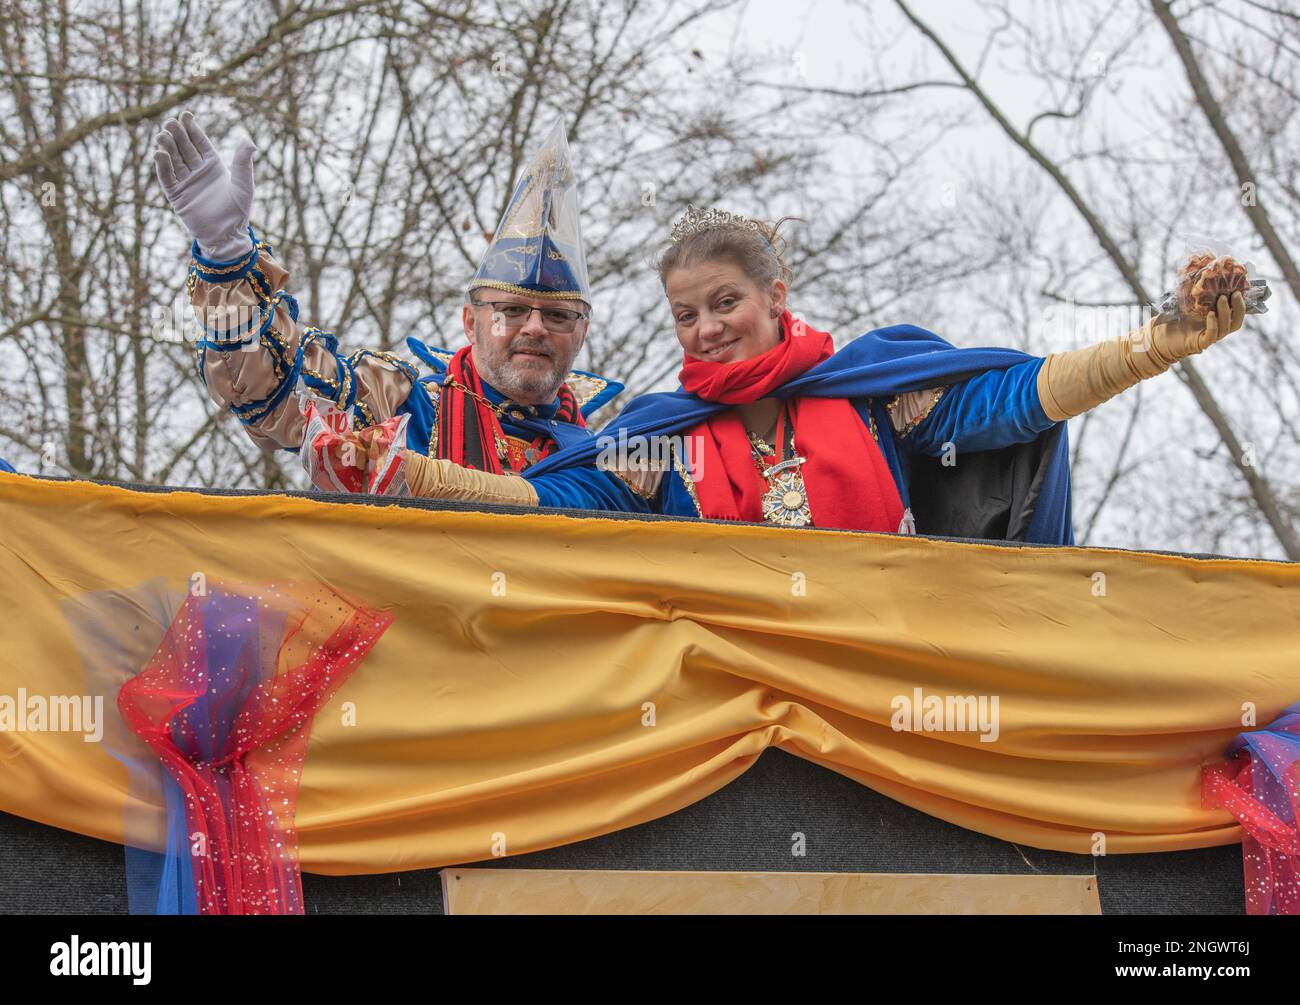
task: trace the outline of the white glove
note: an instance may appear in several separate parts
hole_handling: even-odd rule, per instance
[[[182,222],[194,237],[205,257],[224,262],[239,258],[253,248],[248,233],[254,187],[251,161],[256,148],[249,138],[240,139],[232,162],[233,170],[229,170],[188,109],[179,117],[166,119],[156,138],[155,167],[163,192]]]

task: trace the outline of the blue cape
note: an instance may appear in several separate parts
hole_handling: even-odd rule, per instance
[[[962,463],[944,468],[936,458],[914,457],[909,491],[918,526],[928,535],[961,537],[988,536],[970,528],[1006,525],[1007,539],[1050,544],[1073,544],[1067,424],[1058,422],[1033,442],[965,455]],[[1012,348],[958,348],[932,332],[913,325],[897,325],[867,332],[812,369],[773,392],[772,397],[818,396],[850,399],[889,398],[903,392],[953,384],[986,371],[1005,369],[1036,358]],[[617,439],[623,430],[628,437],[681,434],[730,406],[704,400],[680,390],[638,396],[593,439],[556,452],[524,472],[530,478],[566,468],[593,465],[606,435]],[[992,520],[989,506],[996,507],[1002,516]]]

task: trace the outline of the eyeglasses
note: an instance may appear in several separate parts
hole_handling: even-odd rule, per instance
[[[533,311],[537,311],[540,315],[543,326],[548,330],[557,333],[570,333],[574,331],[579,321],[586,319],[588,315],[582,312],[552,307],[541,308],[519,303],[503,301],[486,301],[470,300],[472,306],[493,308],[494,315],[500,315],[508,329],[517,329],[526,324]]]

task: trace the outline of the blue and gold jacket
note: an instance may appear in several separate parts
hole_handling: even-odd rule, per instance
[[[437,440],[438,397],[452,351],[429,347],[417,338],[408,338],[407,347],[431,372],[390,352],[377,350],[342,351],[336,334],[299,322],[299,304],[286,290],[288,274],[250,227],[253,249],[239,259],[221,263],[205,258],[195,242],[191,248],[192,261],[187,281],[191,303],[202,330],[197,341],[197,367],[212,399],[238,417],[248,435],[264,449],[299,450],[305,425],[294,392],[299,383],[351,413],[358,428],[408,413],[407,448],[426,454]],[[571,448],[593,436],[585,427],[555,418],[558,402],[545,406],[514,405],[485,382],[485,395],[499,410],[508,449],[507,466],[517,470],[527,464],[527,448],[541,437],[550,437],[556,448]],[[585,418],[620,392],[623,385],[583,371],[572,371],[566,379]]]

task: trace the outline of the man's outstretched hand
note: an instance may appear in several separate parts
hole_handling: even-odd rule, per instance
[[[254,189],[252,162],[256,146],[247,138],[241,139],[229,169],[188,109],[180,117],[166,119],[156,137],[155,167],[163,192],[182,222],[197,241],[204,256],[219,261],[233,260],[248,252],[252,245],[248,232]]]

